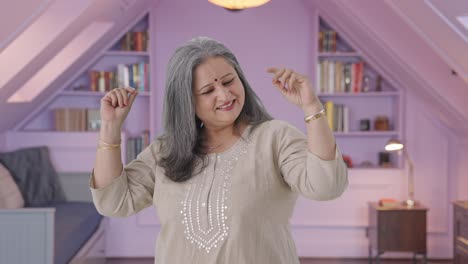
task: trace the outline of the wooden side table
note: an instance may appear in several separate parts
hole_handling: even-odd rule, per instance
[[[418,255],[422,255],[422,260],[425,264],[427,260],[426,231],[426,226],[427,208],[419,204],[417,204],[411,208],[404,205],[393,207],[384,207],[380,206],[375,202],[369,203],[369,226],[367,229],[367,235],[369,239],[369,264],[374,261],[373,250],[376,250],[377,253],[375,257],[376,263],[380,263],[380,256],[387,251],[401,251],[413,253],[413,263],[416,263]]]
[[[454,225],[454,238],[453,242],[454,254],[454,264],[461,264],[468,263],[468,201],[455,201],[453,209],[454,209],[453,213]]]

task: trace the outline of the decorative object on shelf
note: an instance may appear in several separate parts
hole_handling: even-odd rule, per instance
[[[360,131],[369,131],[370,129],[370,120],[368,119],[361,119],[359,123],[360,125],[359,127]]]
[[[392,165],[390,159],[390,154],[387,152],[379,152],[378,157],[378,162],[379,166],[386,168],[392,167]]]
[[[386,131],[390,130],[389,121],[389,120],[387,116],[377,116],[374,123],[374,129],[377,131]]]
[[[346,164],[348,168],[352,168],[353,166],[352,160],[350,156],[346,155],[342,155],[343,160]]]
[[[385,147],[385,150],[389,152],[396,151],[400,154],[402,151],[405,158],[405,159],[408,163],[408,192],[407,197],[406,204],[408,207],[412,207],[415,205],[414,192],[414,183],[413,168],[413,164],[403,143],[400,141],[396,139],[392,139],[387,142],[387,143]]]
[[[222,7],[228,10],[233,11],[243,10],[244,9],[256,7],[263,5],[269,2],[271,0],[207,0],[210,2],[214,4]]]
[[[89,88],[87,86],[83,85],[79,85],[75,86],[71,89],[74,91],[89,91]]]
[[[372,168],[376,166],[371,162],[372,161],[366,160],[362,162],[358,165],[358,167],[363,168]]]
[[[376,86],[375,91],[377,92],[381,92],[382,90],[382,78],[379,74],[376,79]]]
[[[370,78],[368,76],[364,76],[363,83],[362,92],[369,92],[370,90]]]

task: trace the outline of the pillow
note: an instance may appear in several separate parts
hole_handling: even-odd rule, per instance
[[[44,146],[40,147],[33,147],[21,149],[15,151],[4,153],[0,153],[0,162],[8,169],[19,188],[25,202],[25,207],[36,207],[47,206],[53,202],[59,202],[66,201],[65,195],[56,172],[50,160],[48,147]]]
[[[9,171],[0,163],[0,209],[15,209],[24,207],[24,200],[20,192]]]

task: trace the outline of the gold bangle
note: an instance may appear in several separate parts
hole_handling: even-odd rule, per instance
[[[320,111],[315,114],[305,117],[304,120],[307,123],[309,123],[309,121],[314,120],[320,118],[320,117],[325,115],[325,110],[323,107]]]
[[[109,146],[98,146],[98,150],[110,150],[119,149],[120,147],[120,145],[116,145],[118,146],[111,146],[113,147]]]
[[[113,144],[107,143],[103,141],[100,139],[99,138],[99,143],[103,145],[103,146],[112,147],[116,147],[120,146],[120,144],[121,140],[120,139],[118,144]]]

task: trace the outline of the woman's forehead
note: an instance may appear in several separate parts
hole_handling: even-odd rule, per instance
[[[220,57],[216,57],[214,58],[209,58],[197,67],[194,72],[194,76],[197,81],[212,81],[215,79],[220,79],[224,76],[229,73],[234,73],[234,69],[231,64],[228,63],[224,58]]]

